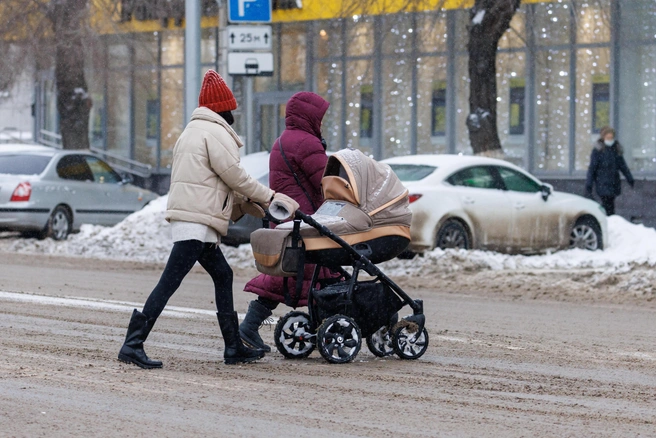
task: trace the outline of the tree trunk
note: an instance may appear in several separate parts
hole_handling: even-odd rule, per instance
[[[470,113],[466,122],[469,132],[470,143],[475,154],[481,154],[500,153],[502,149],[498,135],[497,122],[497,109],[496,54],[499,40],[508,29],[513,16],[520,5],[520,0],[476,0],[470,14],[468,51],[469,55],[470,97]]]
[[[84,30],[87,20],[88,0],[56,0],[51,2],[49,17],[52,21],[55,41],[55,79],[57,91],[57,108],[60,120],[60,130],[64,149],[89,149],[89,118],[92,102],[89,95],[84,73],[85,53],[83,44]]]

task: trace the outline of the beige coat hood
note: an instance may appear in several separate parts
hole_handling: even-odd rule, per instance
[[[192,222],[212,226],[220,235],[225,236],[232,210],[235,193],[259,203],[267,203],[275,193],[250,176],[240,165],[239,148],[244,145],[237,134],[221,116],[205,107],[198,107],[192,114],[191,120],[181,135],[174,147],[170,190],[168,200],[166,219],[171,220]]]

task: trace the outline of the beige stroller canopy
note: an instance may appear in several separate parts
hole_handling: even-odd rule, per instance
[[[351,245],[387,235],[395,235],[410,238],[409,230],[412,214],[409,208],[408,192],[389,165],[375,161],[358,150],[344,148],[329,157],[322,181],[322,185],[325,201],[319,209],[312,217],[318,222],[328,228]],[[339,247],[334,241],[324,236],[320,236],[317,230],[306,224],[301,224],[301,233],[307,251]],[[277,229],[291,229],[291,222],[278,225]]]
[[[318,225],[311,225],[305,221],[300,222],[298,235],[304,246],[305,255],[316,260],[325,257],[324,263],[350,262],[349,255],[338,242],[319,229],[323,226],[350,246],[358,245],[368,247],[372,252],[368,257],[374,263],[389,260],[405,249],[410,241],[410,226],[412,214],[409,208],[408,191],[387,164],[377,162],[357,150],[345,149],[330,156],[322,180],[322,185],[325,201],[311,218]],[[296,275],[297,264],[289,254],[288,248],[298,248],[299,242],[293,244],[293,221],[280,224],[274,229],[259,229],[251,234],[251,244],[258,270],[269,275],[286,276]],[[284,211],[286,215],[293,216],[296,206],[272,205],[272,209]]]

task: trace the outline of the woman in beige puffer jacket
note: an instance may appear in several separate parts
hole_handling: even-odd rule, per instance
[[[174,146],[171,180],[166,217],[170,223],[174,245],[167,264],[158,283],[146,301],[142,313],[134,309],[125,340],[118,356],[119,360],[146,368],[161,368],[163,362],[149,359],[143,348],[143,344],[164,307],[195,263],[199,262],[210,275],[214,283],[218,319],[225,343],[224,358],[226,364],[251,362],[263,357],[264,351],[244,347],[238,332],[238,322],[232,295],[232,271],[218,245],[221,236],[226,234],[235,199],[251,201],[251,208],[263,212],[274,197],[274,192],[254,179],[240,166],[239,149],[243,144],[231,126],[234,120],[231,112],[238,107],[231,91],[218,73],[210,69],[205,75],[199,97],[199,106],[192,114],[191,120]],[[285,197],[281,193],[275,197]]]

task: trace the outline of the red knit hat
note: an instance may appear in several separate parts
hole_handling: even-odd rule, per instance
[[[223,78],[215,71],[210,68],[205,75],[202,84],[199,96],[199,107],[206,107],[211,110],[218,113],[235,110],[237,107],[237,102],[232,92],[228,87]]]

